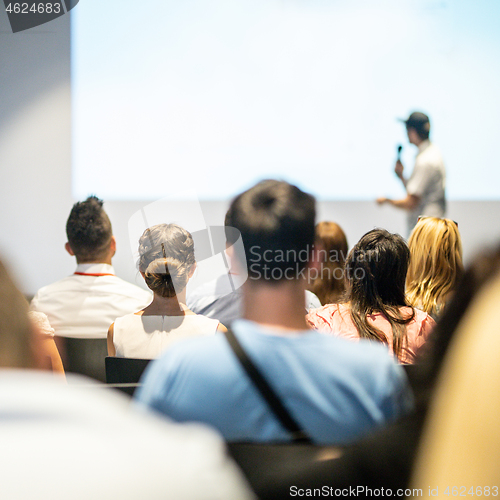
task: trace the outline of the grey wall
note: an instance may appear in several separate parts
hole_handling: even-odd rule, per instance
[[[0,8],[0,242],[0,255],[13,271],[23,291],[31,295],[40,287],[73,272],[75,262],[64,250],[65,236],[64,225],[73,201],[71,194],[71,104],[70,81],[70,14],[28,31],[12,35],[4,9]],[[319,203],[319,220],[335,220],[345,229],[351,247],[364,232],[374,227],[384,227],[394,232],[405,233],[404,215],[389,207],[378,207],[372,202],[332,202]],[[449,216],[458,222],[463,239],[466,261],[484,244],[500,240],[500,202],[465,202],[455,201],[450,203]],[[140,283],[134,266],[128,235],[128,221],[131,216],[149,202],[111,202],[105,205],[112,220],[118,243],[118,250],[114,262],[118,274],[126,279]],[[223,202],[201,202],[202,210],[207,224],[217,225],[222,223],[227,204]]]
[[[70,192],[71,183],[70,62],[70,29],[68,16],[64,16],[52,22],[30,30],[15,34],[11,34],[6,13],[2,5],[0,12],[0,163],[2,181],[0,185],[0,253],[14,271],[24,292],[32,292],[41,284],[52,280],[69,269],[56,249],[63,248],[64,235],[61,231],[72,203]],[[57,269],[60,262],[63,269]]]

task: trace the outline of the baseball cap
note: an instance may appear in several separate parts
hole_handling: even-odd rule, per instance
[[[399,120],[405,123],[406,127],[411,127],[418,131],[426,131],[428,132],[430,128],[430,124],[429,117],[425,114],[421,112],[414,112],[410,114],[407,120],[401,119]]]

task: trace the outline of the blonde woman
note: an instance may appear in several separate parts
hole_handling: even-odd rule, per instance
[[[407,299],[410,304],[428,313],[435,318],[439,315],[446,302],[450,296],[463,272],[462,253],[462,244],[457,224],[452,220],[433,217],[421,217],[412,232],[408,242],[411,255],[410,263],[406,281],[406,289]]]
[[[153,302],[141,311],[118,318],[110,327],[108,333],[108,355],[120,357],[151,359],[158,357],[168,346],[182,339],[200,335],[212,335],[219,331],[224,331],[225,327],[216,320],[194,313],[186,305],[186,287],[196,268],[193,239],[190,233],[176,224],[160,224],[147,229],[140,238],[138,268],[148,287],[154,292]]]
[[[334,303],[338,303],[344,294],[345,290],[344,279],[344,265],[348,252],[348,245],[345,233],[339,225],[334,222],[328,221],[324,221],[317,224],[315,230],[315,244],[319,249],[319,256],[321,263],[318,275],[308,286],[308,290],[315,294],[323,305]]]

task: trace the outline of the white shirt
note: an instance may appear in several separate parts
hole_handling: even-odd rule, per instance
[[[180,340],[197,336],[208,335],[215,335],[220,321],[200,315],[168,316],[161,316],[137,315],[132,313],[116,319],[113,331],[113,340],[117,357],[152,359],[156,358],[166,349]]]
[[[445,192],[446,175],[444,163],[439,149],[432,143],[427,140],[421,143],[418,147],[419,151],[416,157],[414,169],[407,183],[406,188],[408,195],[417,195],[420,199],[419,205],[408,214],[408,226],[410,230],[414,227],[420,215],[438,217],[443,217],[446,209]]]
[[[62,383],[51,374],[42,372],[0,369],[1,426],[0,437],[3,452],[0,456],[0,473],[1,495],[3,499],[32,500],[103,500],[118,499],[122,500],[153,499],[198,500],[217,499],[226,500],[254,498],[238,470],[228,458],[222,440],[214,431],[196,424],[177,424],[134,409],[127,397],[81,377],[68,376],[68,384]]]
[[[109,326],[119,317],[132,312],[137,312],[152,302],[152,293],[144,290],[115,276],[113,267],[106,264],[79,264],[77,268],[74,274],[40,289],[31,302],[31,309],[45,313],[57,336],[76,338],[106,338]]]

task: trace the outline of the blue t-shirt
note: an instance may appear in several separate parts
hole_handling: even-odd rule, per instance
[[[258,324],[245,320],[238,320],[233,325],[233,331],[251,359],[279,395],[290,413],[315,442],[341,444],[352,442],[376,427],[405,413],[412,405],[412,398],[403,369],[389,356],[385,347],[365,341],[356,343],[310,330],[284,335],[277,335],[262,329]],[[174,346],[158,359],[150,364],[142,380],[144,385],[136,392],[139,403],[159,411],[180,422],[191,421],[204,422],[217,428],[228,441],[290,441],[290,435],[274,415],[243,369],[224,336],[217,333],[215,336],[187,340]]]

